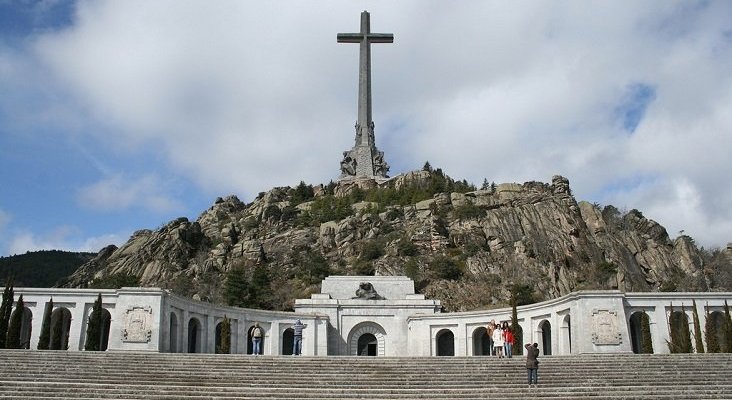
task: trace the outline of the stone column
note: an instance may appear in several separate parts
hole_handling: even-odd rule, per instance
[[[71,313],[71,320],[68,341],[68,350],[83,350],[84,343],[82,343],[82,330],[85,330],[86,326],[85,310],[90,305],[82,301],[81,302],[77,302],[72,305],[67,306],[67,307]]]
[[[205,348],[202,348],[202,353],[215,353],[215,339],[216,321],[214,316],[210,314],[207,314],[205,319],[206,321],[206,325],[203,330],[205,333],[205,341],[201,343],[206,343]]]

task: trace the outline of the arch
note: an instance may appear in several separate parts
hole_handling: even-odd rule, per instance
[[[724,312],[719,311],[715,311],[708,314],[707,319],[708,320],[706,330],[714,335],[714,339],[716,339],[716,345],[710,345],[709,341],[707,341],[707,352],[732,352],[732,349],[726,349],[727,339],[727,332],[725,328],[726,320]]]
[[[227,349],[222,348],[222,344],[224,336],[222,336],[222,327],[223,321],[216,323],[215,332],[215,353],[220,354],[224,353],[229,355],[232,351],[232,343],[235,343],[232,339],[232,333],[230,329],[229,333],[229,344]]]
[[[437,348],[436,356],[455,356],[455,344],[454,335],[452,331],[448,329],[442,329],[436,334]]]
[[[171,312],[170,315],[169,343],[169,351],[173,353],[179,352],[178,344],[178,340],[179,328],[178,318],[175,312]]]
[[[358,338],[357,351],[358,356],[376,356],[378,351],[378,341],[375,335],[368,333],[364,333]]]
[[[247,354],[253,354],[253,338],[252,333],[255,326],[251,325],[247,331]],[[260,323],[260,328],[262,329],[263,335],[261,339],[260,348],[262,353],[264,353],[265,349],[266,331],[264,327]],[[292,348],[290,351],[292,352]],[[294,336],[294,329],[293,334]]]
[[[189,319],[188,328],[188,344],[187,353],[201,353],[201,334],[202,330],[200,321],[197,318],[193,317]]]
[[[650,333],[650,320],[648,314],[643,311],[638,311],[633,313],[632,313],[629,319],[629,326],[631,345],[633,353],[638,354],[653,353],[652,340]]]
[[[294,328],[288,328],[283,331],[282,338],[281,355],[293,355],[294,333]]]
[[[562,324],[560,334],[561,332],[562,354],[571,354],[571,342],[572,344],[571,335],[572,335],[571,328],[571,317],[568,313],[562,320]]]
[[[106,351],[108,348],[111,320],[111,316],[110,312],[106,309],[102,308],[101,312],[102,314],[102,323],[100,329],[100,340],[99,345],[100,351]]]
[[[481,326],[477,328],[473,331],[472,337],[473,347],[473,356],[490,356],[492,347],[491,338],[488,336],[486,327]]]
[[[24,306],[22,311],[19,340],[20,348],[25,349],[30,349],[30,341],[32,325],[32,313],[29,308]],[[10,322],[14,319],[19,311],[16,306],[16,309],[11,313]]]
[[[352,355],[359,355],[359,341],[362,335],[371,334],[376,340],[376,356],[385,356],[385,340],[386,334],[384,329],[379,324],[372,322],[362,322],[364,323],[357,324],[351,331],[348,336],[349,354]]]
[[[49,349],[54,350],[68,350],[68,344],[71,321],[71,313],[66,307],[59,307],[54,310],[51,315],[50,344]]]
[[[541,339],[543,355],[552,355],[552,350],[551,325],[548,320],[544,320],[539,324],[539,328],[541,335]]]
[[[675,311],[670,313],[669,318],[669,326],[670,330],[669,335],[670,336],[669,349],[671,353],[688,353],[693,352],[691,338],[691,334],[689,328],[689,320],[685,311]]]

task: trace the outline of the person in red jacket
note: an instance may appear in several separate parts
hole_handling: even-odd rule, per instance
[[[504,355],[509,358],[512,358],[512,350],[514,343],[514,335],[510,327],[507,322],[503,323],[504,347]]]

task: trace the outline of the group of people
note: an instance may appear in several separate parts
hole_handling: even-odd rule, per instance
[[[494,319],[487,325],[487,333],[493,344],[493,349],[492,354],[500,358],[509,357],[507,358],[512,358],[513,347],[515,338],[513,333],[507,321],[505,321],[501,324],[497,324]]]
[[[493,344],[492,354],[500,358],[512,358],[513,347],[515,340],[514,334],[510,326],[506,320],[501,324],[497,324],[495,320],[491,320],[487,327],[487,335],[492,340]],[[526,352],[526,363],[528,382],[529,387],[538,385],[538,367],[539,363],[538,358],[539,354],[538,343],[529,344],[524,345]]]

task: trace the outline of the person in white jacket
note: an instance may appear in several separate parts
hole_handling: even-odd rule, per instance
[[[492,334],[493,344],[495,351],[496,356],[500,358],[504,358],[503,352],[504,342],[504,338],[503,331],[499,325],[497,325]]]

